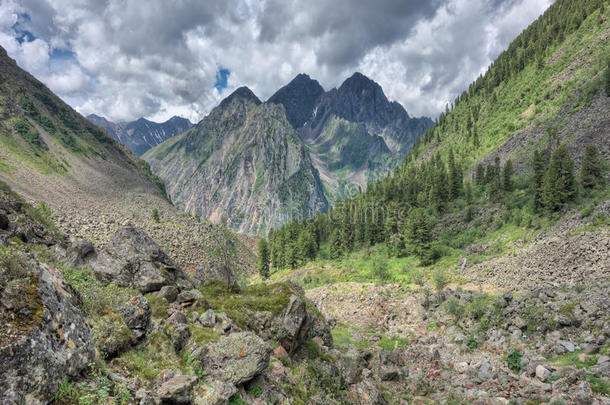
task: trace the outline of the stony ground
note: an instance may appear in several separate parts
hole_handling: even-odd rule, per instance
[[[381,382],[380,391],[393,393],[398,403],[439,402],[453,398],[480,403],[507,403],[512,400],[522,403],[526,400],[545,402],[553,400],[569,403],[609,403],[608,391],[610,332],[610,284],[583,291],[571,289],[560,291],[553,289],[538,289],[515,294],[496,289],[492,294],[478,290],[448,289],[441,293],[390,285],[381,286],[368,283],[341,283],[307,290],[307,295],[317,306],[334,327],[335,344],[345,348],[354,346],[365,352],[388,341],[395,360],[384,366],[399,366],[398,376]],[[510,369],[507,356],[516,349],[520,354],[517,369]]]
[[[176,262],[186,269],[198,267],[208,268],[211,262],[209,233],[211,228],[208,223],[186,214],[169,203],[154,186],[132,171],[108,161],[88,160],[66,156],[73,169],[67,176],[53,175],[48,177],[24,167],[17,167],[6,179],[0,172],[0,180],[6,181],[11,187],[28,201],[33,203],[46,202],[50,207],[60,230],[71,239],[86,239],[92,241],[97,247],[106,244],[117,229],[130,224],[142,228],[168,252]],[[238,247],[241,265],[251,271],[256,265],[250,238],[245,237]],[[159,212],[159,222],[153,220],[152,214],[153,208]]]

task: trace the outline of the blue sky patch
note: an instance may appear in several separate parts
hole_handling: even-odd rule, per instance
[[[224,68],[220,68],[216,73],[216,81],[214,85],[214,86],[218,91],[220,94],[227,86],[228,79],[231,73],[229,69]]]

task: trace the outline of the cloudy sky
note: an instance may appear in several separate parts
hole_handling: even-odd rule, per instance
[[[0,43],[17,62],[83,114],[96,113],[115,121],[130,120],[143,116],[158,122],[178,114],[197,122],[234,88],[247,84],[261,99],[266,99],[297,74],[303,72],[318,80],[326,90],[337,86],[357,70],[379,82],[389,98],[401,102],[412,116],[435,116],[473,81],[510,42],[513,38],[542,13],[554,0],[310,0],[306,2],[295,0],[0,0]]]

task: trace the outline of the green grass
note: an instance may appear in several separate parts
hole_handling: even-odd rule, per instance
[[[409,343],[408,338],[381,336],[381,340],[374,342],[367,340],[359,340],[354,337],[360,335],[366,337],[371,337],[375,335],[375,331],[356,327],[345,324],[340,324],[331,330],[333,341],[336,346],[352,345],[359,349],[364,349],[377,346],[390,351],[400,348],[408,347]]]
[[[200,288],[204,296],[211,306],[217,312],[224,312],[239,326],[243,328],[247,323],[250,317],[251,311],[268,311],[274,314],[280,314],[289,302],[289,295],[298,293],[289,285],[284,283],[249,285],[240,289],[234,288],[229,291],[224,283],[217,281],[213,281]]]
[[[597,362],[597,355],[587,355],[587,359],[584,363],[578,360],[578,356],[584,352],[580,351],[575,351],[573,352],[555,356],[548,359],[549,362],[557,366],[563,367],[568,366],[574,366],[580,369],[588,368],[594,366]]]

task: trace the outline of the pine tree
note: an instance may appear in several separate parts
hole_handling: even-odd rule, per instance
[[[574,177],[574,165],[572,160],[569,155],[568,149],[566,145],[560,145],[553,153],[551,157],[551,161],[546,173],[543,186],[542,197],[544,207],[549,211],[555,211],[561,208],[568,202],[574,199],[576,192],[576,185]]]
[[[408,217],[405,235],[408,242],[413,248],[416,255],[420,260],[420,262],[424,265],[430,264],[431,243],[433,238],[432,233],[432,219],[423,208],[415,208],[410,211]]]
[[[513,190],[512,176],[514,172],[512,161],[509,158],[505,163],[502,172],[503,189],[507,192],[512,192]]]
[[[264,237],[259,241],[258,248],[258,266],[259,274],[265,279],[269,277],[269,250],[267,241]]]
[[[329,243],[329,251],[331,259],[338,259],[343,255],[343,251],[341,242],[341,238],[339,230],[335,228],[330,234]]]
[[[482,164],[478,164],[476,168],[476,172],[475,179],[476,184],[480,186],[485,184],[485,169],[483,165]]]
[[[606,68],[606,72],[604,75],[604,87],[606,90],[606,96],[610,97],[610,58],[608,58],[608,62]]]
[[[463,188],[463,180],[462,171],[460,165],[455,162],[455,158],[452,149],[449,152],[449,183],[450,181],[449,190],[449,199],[452,200],[460,196]]]
[[[595,189],[605,185],[605,172],[604,163],[598,149],[595,145],[588,145],[585,150],[585,153],[582,159],[580,177],[581,186],[585,189]]]
[[[468,204],[472,204],[473,200],[472,189],[472,185],[470,181],[466,181],[464,184],[464,190],[466,201]]]
[[[532,164],[534,172],[534,175],[532,184],[534,199],[533,198],[534,206],[534,210],[539,211],[543,206],[543,197],[542,199],[544,181],[546,170],[546,160],[543,153],[536,149],[534,152]]]

